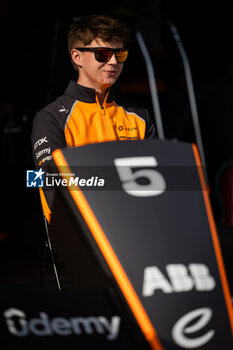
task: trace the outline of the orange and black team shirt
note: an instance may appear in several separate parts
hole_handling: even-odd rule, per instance
[[[155,135],[155,128],[151,121],[147,110],[139,107],[131,106],[121,102],[117,102],[114,97],[114,93],[112,89],[109,90],[102,105],[99,102],[96,93],[94,89],[82,86],[71,80],[63,95],[37,113],[33,121],[32,137],[33,155],[35,163],[37,168],[48,165],[52,160],[52,152],[58,148],[75,147],[81,146],[86,144],[120,140],[135,140],[147,138],[153,138]],[[46,200],[41,190],[43,208],[48,221],[51,215],[52,195],[50,190],[46,195]]]

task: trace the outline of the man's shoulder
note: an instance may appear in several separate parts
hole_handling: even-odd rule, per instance
[[[145,137],[151,138],[155,137],[156,133],[154,124],[151,119],[150,116],[149,111],[145,108],[139,106],[133,103],[127,101],[123,99],[118,99],[116,103],[117,103],[117,105],[122,107],[125,110],[130,113],[134,113],[139,117],[145,121],[146,125],[146,133]]]
[[[67,117],[68,116],[74,102],[74,99],[67,95],[63,94],[39,110],[36,114],[34,119],[47,120],[56,120],[60,123],[64,123]]]
[[[67,113],[71,108],[74,101],[71,97],[64,94],[63,94],[45,106],[40,110],[38,111],[39,115],[41,113],[47,113],[55,115],[67,114]]]

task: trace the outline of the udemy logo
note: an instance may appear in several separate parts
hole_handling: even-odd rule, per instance
[[[60,336],[75,335],[80,335],[85,334],[89,335],[96,334],[102,335],[109,341],[115,340],[119,334],[121,318],[118,316],[112,316],[109,321],[105,316],[74,317],[68,319],[61,317],[49,318],[48,314],[44,312],[39,312],[39,317],[28,319],[24,312],[15,308],[10,308],[4,312],[7,327],[9,332],[14,336],[21,337],[25,337],[31,334],[39,337],[56,335]]]

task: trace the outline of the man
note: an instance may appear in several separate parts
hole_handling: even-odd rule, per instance
[[[36,114],[33,124],[32,139],[34,159],[37,167],[47,166],[52,159],[51,153],[57,148],[76,147],[91,143],[119,140],[130,140],[143,139],[147,137],[153,137],[155,133],[154,127],[149,117],[147,110],[126,105],[115,101],[114,94],[112,87],[121,73],[129,52],[125,46],[128,41],[128,29],[116,19],[106,16],[92,15],[83,18],[71,25],[68,35],[68,49],[73,66],[78,72],[78,78],[77,83],[71,80],[64,94]],[[50,222],[52,201],[52,192],[48,191],[45,196],[43,190],[40,191],[43,209],[47,220]]]

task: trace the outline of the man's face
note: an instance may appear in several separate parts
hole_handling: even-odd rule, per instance
[[[123,64],[117,62],[115,55],[114,53],[109,61],[104,63],[96,61],[94,52],[79,52],[78,62],[79,68],[79,74],[78,83],[82,85],[96,89],[106,89],[113,85],[121,73],[123,68]],[[100,39],[97,38],[92,41],[90,45],[85,47],[98,47],[119,48],[123,48],[123,44],[119,42],[104,42]]]

